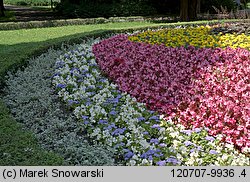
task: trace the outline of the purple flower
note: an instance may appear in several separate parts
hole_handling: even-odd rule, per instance
[[[159,166],[165,166],[166,165],[166,161],[165,160],[163,161],[158,161],[156,164]]]
[[[109,123],[105,120],[99,120],[99,124],[107,124]]]
[[[91,85],[90,86],[89,85],[87,89],[93,90],[94,88],[95,90],[95,86]]]
[[[210,154],[214,154],[214,155],[218,154],[218,152],[214,150],[210,150],[209,152]]]
[[[148,158],[148,160],[152,161],[153,159],[154,158],[150,155]]]
[[[84,104],[87,106],[89,106],[93,103],[89,101],[88,101]]]
[[[118,98],[114,98],[113,101],[113,103],[117,104],[119,101],[119,99]]]
[[[105,82],[107,80],[104,78],[102,78],[98,81],[101,82]]]
[[[212,142],[216,139],[213,137],[207,136],[205,139],[211,142]]]
[[[181,162],[179,161],[174,157],[172,156],[166,160],[166,162],[171,163],[174,165],[179,164]]]
[[[189,141],[185,141],[184,143],[186,147],[187,146],[193,145],[193,143]]]
[[[122,95],[118,94],[116,98],[117,99],[121,99],[122,97]]]
[[[160,125],[156,124],[155,123],[152,127],[151,125],[151,128],[160,129]]]
[[[94,67],[96,67],[98,65],[94,63],[90,64],[89,65],[89,66]]]
[[[150,143],[158,144],[159,142],[159,140],[157,139],[152,138],[150,141]]]
[[[148,135],[150,133],[146,131],[142,133],[145,135]]]
[[[161,153],[159,154],[155,153],[154,156],[156,157],[160,157],[164,155]]]
[[[191,148],[190,153],[192,153],[196,150],[194,149],[192,149]]]
[[[164,143],[159,144],[160,147],[164,147],[168,146]]]
[[[84,121],[84,124],[87,124],[85,125],[89,124],[89,121]]]
[[[143,117],[138,117],[140,118],[136,118],[140,121],[142,121],[146,119]]]
[[[145,153],[143,153],[140,157],[144,159],[147,158],[147,154]]]
[[[187,134],[189,137],[191,135],[193,131],[191,130],[183,130],[180,132]]]
[[[159,117],[157,116],[153,116],[148,119],[155,120],[159,120]]]
[[[154,150],[149,149],[146,153],[143,153],[140,157],[144,159],[146,158],[150,158],[148,157],[151,156],[155,154],[157,152]]]
[[[89,118],[89,116],[84,116],[83,114],[82,119],[85,120]]]
[[[91,74],[87,73],[84,75],[89,78],[90,76],[91,78]]]
[[[71,74],[73,74],[76,69],[77,72],[81,71],[77,68],[72,68],[70,71]]]
[[[116,115],[117,114],[116,111],[112,111],[108,114],[112,115]]]
[[[114,123],[111,123],[110,125],[105,128],[105,129],[110,130],[113,128],[117,129],[115,128],[117,128]]]
[[[197,150],[199,151],[202,150],[202,146],[197,146]]]
[[[55,87],[60,88],[66,88],[66,85],[64,84],[57,84],[57,86]]]
[[[112,135],[118,136],[117,135],[123,134],[126,129],[127,128],[117,128],[116,130],[112,132]]]
[[[75,104],[79,104],[79,101],[75,101],[70,99],[69,101],[68,99],[68,104],[71,105]]]
[[[147,153],[146,151],[147,155],[152,155],[157,151],[153,150],[149,149],[151,150],[148,150]]]
[[[193,130],[197,133],[201,132],[201,129],[200,128],[196,128]]]
[[[130,151],[127,151],[129,152],[124,155],[125,160],[127,160],[133,157],[134,153]]]

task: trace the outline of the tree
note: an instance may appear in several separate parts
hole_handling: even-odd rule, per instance
[[[181,0],[180,17],[182,21],[191,21],[197,19],[197,12],[198,0]]]
[[[3,16],[5,16],[4,11],[5,10],[3,0],[0,0],[0,17]]]
[[[201,0],[197,0],[197,13],[198,15],[201,11]]]

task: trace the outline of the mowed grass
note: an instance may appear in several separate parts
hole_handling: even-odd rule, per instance
[[[29,57],[40,52],[53,45],[58,45],[62,42],[66,42],[71,40],[80,38],[92,33],[102,32],[106,30],[127,28],[148,26],[153,24],[152,23],[142,22],[127,22],[125,23],[110,23],[106,24],[74,26],[57,27],[34,29],[25,29],[5,31],[0,31],[0,77],[3,78],[3,75],[6,74],[6,71],[13,67],[15,68],[21,64]]]
[[[63,42],[67,42],[73,39],[76,40],[84,37],[90,34],[100,33],[106,30],[128,28],[132,28],[148,26],[153,24],[145,22],[130,22],[125,23],[114,23],[95,25],[71,26],[46,28],[34,29],[27,29],[4,31],[0,31],[0,92],[3,88],[4,84],[4,78],[7,71],[16,69],[25,63],[25,60],[32,56],[37,55],[54,45],[59,45]],[[53,153],[41,149],[33,135],[27,131],[23,131],[18,122],[14,120],[5,104],[3,102],[0,98],[0,165],[63,165],[64,163],[63,159],[59,156]],[[1,93],[0,97],[2,97]]]

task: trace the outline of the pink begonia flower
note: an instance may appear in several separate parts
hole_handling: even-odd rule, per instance
[[[102,71],[110,77],[118,86],[121,91],[129,93],[136,98],[138,102],[143,102],[150,109],[166,115],[165,119],[170,119],[183,125],[188,128],[193,127],[197,128],[205,126],[209,128],[209,134],[214,135],[220,134],[224,135],[223,141],[234,144],[238,148],[242,149],[249,145],[250,137],[244,137],[250,130],[250,52],[244,49],[236,49],[228,48],[224,49],[218,48],[214,49],[208,48],[197,49],[191,46],[187,47],[172,48],[161,45],[152,45],[144,43],[138,43],[129,41],[126,35],[118,35],[100,42],[93,46],[93,52]]]

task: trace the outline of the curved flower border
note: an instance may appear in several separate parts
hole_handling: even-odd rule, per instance
[[[74,50],[60,56],[56,63],[56,68],[52,83],[56,87],[59,96],[73,111],[76,117],[82,122],[84,122],[87,135],[92,138],[94,142],[101,143],[115,148],[118,160],[124,161],[124,165],[187,165],[191,166],[196,165],[250,165],[249,158],[235,150],[232,145],[220,143],[220,136],[214,137],[210,137],[207,132],[206,128],[197,128],[193,130],[187,130],[180,124],[176,125],[170,121],[165,121],[162,116],[152,111],[147,110],[144,104],[138,102],[127,93],[122,93],[117,89],[117,85],[110,82],[99,69],[92,51],[92,45],[100,40],[90,40],[80,45]]]

